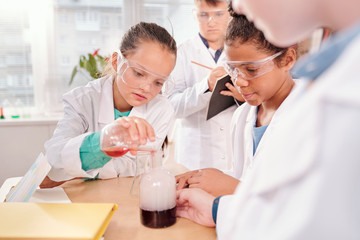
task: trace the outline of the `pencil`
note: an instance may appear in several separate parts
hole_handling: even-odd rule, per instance
[[[206,66],[202,64],[198,63],[194,61],[191,61],[191,63],[193,63],[205,68],[209,69],[210,70],[214,69],[213,68]]]

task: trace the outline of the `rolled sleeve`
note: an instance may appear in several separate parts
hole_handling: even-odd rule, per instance
[[[100,132],[95,132],[85,137],[80,148],[80,157],[82,165],[82,169],[86,171],[93,169],[100,168],[102,168],[111,158],[103,153],[100,148]]]

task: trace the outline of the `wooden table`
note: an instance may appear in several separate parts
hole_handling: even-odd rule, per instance
[[[74,180],[61,185],[72,202],[87,202],[114,203],[118,204],[118,209],[113,216],[104,236],[105,240],[138,239],[144,239],[148,240],[155,239],[176,239],[182,240],[199,239],[205,239],[207,240],[216,239],[216,233],[214,228],[205,227],[184,218],[177,218],[177,222],[171,227],[159,229],[153,229],[145,227],[140,223],[139,199],[138,197],[129,193],[132,180],[132,178],[117,178],[105,180],[88,181],[84,182],[80,180]]]

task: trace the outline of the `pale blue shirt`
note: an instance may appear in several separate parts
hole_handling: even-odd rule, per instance
[[[295,76],[308,79],[310,80],[314,80],[318,77],[330,67],[337,59],[342,53],[348,45],[356,36],[360,34],[360,21],[357,24],[350,28],[338,34],[334,34],[327,39],[321,47],[319,51],[314,54],[299,60],[295,65],[292,72],[293,72]]]
[[[260,141],[268,126],[269,125],[265,125],[263,126],[258,127],[254,126],[253,129],[253,155],[255,155],[256,150],[260,142]]]
[[[258,108],[257,106],[255,121],[253,128],[253,155],[255,155],[256,150],[260,142],[260,141],[268,126],[269,125],[259,126],[261,127],[256,127],[257,115]]]

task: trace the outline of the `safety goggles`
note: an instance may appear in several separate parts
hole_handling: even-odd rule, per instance
[[[172,89],[173,89],[175,85],[173,79],[169,76],[165,76],[155,73],[136,63],[136,61],[128,60],[124,57],[118,52],[117,67],[117,73],[121,78],[122,81],[128,86],[132,88],[143,88],[148,85],[150,86],[151,92],[160,92],[164,94],[169,94]]]
[[[229,14],[227,14],[227,9],[217,9],[208,11],[199,9],[193,9],[193,12],[200,24],[206,24],[212,20],[216,22],[220,22],[225,21],[229,18]]]
[[[251,80],[255,78],[259,77],[273,70],[274,68],[274,59],[279,56],[283,53],[283,51],[279,51],[281,52],[278,52],[273,55],[261,60],[255,61],[224,61],[224,67],[230,76],[235,82],[240,78],[246,80]]]

